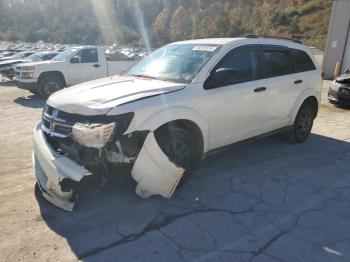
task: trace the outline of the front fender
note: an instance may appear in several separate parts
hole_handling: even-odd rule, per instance
[[[317,92],[316,91],[316,90],[312,88],[309,88],[305,90],[304,91],[298,98],[295,103],[291,112],[289,126],[293,125],[294,121],[299,110],[304,101],[309,97],[316,97],[319,106],[321,102],[321,91]]]
[[[203,117],[203,115],[191,108],[183,106],[177,106],[175,107],[167,108],[166,110],[154,112],[146,117],[141,113],[135,113],[135,116],[129,128],[125,133],[130,133],[134,131],[141,130],[147,130],[154,131],[161,126],[167,123],[177,120],[187,120],[191,121],[197,125],[201,131],[203,138],[203,148],[206,153],[209,149],[209,121]]]

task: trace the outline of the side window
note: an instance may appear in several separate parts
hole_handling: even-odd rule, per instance
[[[80,61],[80,63],[96,63],[98,62],[98,58],[97,49],[85,49],[83,50],[82,50],[75,55],[75,57],[78,57]]]
[[[259,78],[259,67],[258,52],[255,50],[240,50],[226,56],[220,63],[218,68],[231,69],[235,70],[236,74],[237,82],[242,83],[240,82],[245,82],[254,80]]]
[[[263,55],[265,63],[266,76],[269,77],[273,77],[286,75],[291,74],[293,73],[293,69],[292,62],[289,55],[288,51],[284,50],[263,50]]]
[[[296,73],[308,71],[315,70],[316,68],[313,62],[309,56],[308,54],[301,50],[298,50],[294,49],[290,51],[293,59],[294,64],[294,68]]]
[[[54,54],[49,54],[44,56],[43,56],[42,60],[45,61],[50,60],[56,55]]]

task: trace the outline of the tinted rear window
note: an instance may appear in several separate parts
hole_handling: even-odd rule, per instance
[[[293,73],[293,69],[292,62],[289,55],[288,51],[284,50],[263,50],[263,54],[265,63],[266,76],[269,77],[273,77],[286,75],[291,74]]]
[[[296,73],[308,71],[315,70],[316,68],[313,62],[307,53],[303,51],[294,49],[290,51],[293,59],[295,71]]]

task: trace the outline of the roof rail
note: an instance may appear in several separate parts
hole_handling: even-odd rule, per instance
[[[290,41],[300,44],[303,44],[302,41],[296,39],[284,37],[278,37],[262,35],[261,35],[248,34],[243,37],[245,38],[263,38],[278,39]]]

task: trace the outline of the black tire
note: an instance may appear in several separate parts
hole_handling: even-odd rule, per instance
[[[288,142],[295,143],[302,143],[306,141],[310,134],[312,129],[314,120],[316,113],[312,106],[309,104],[306,104],[302,105],[298,112],[292,127],[291,127],[290,131],[285,134],[285,138]]]
[[[62,81],[59,77],[52,75],[54,76],[47,76],[40,80],[38,87],[38,92],[41,97],[45,99],[47,99],[50,95],[64,87],[64,85]]]
[[[160,147],[165,154],[169,159],[172,162],[176,165],[188,171],[192,166],[195,158],[195,152],[194,147],[189,134],[185,129],[179,127],[173,126],[167,126],[157,132],[156,137],[157,135],[157,141]]]

